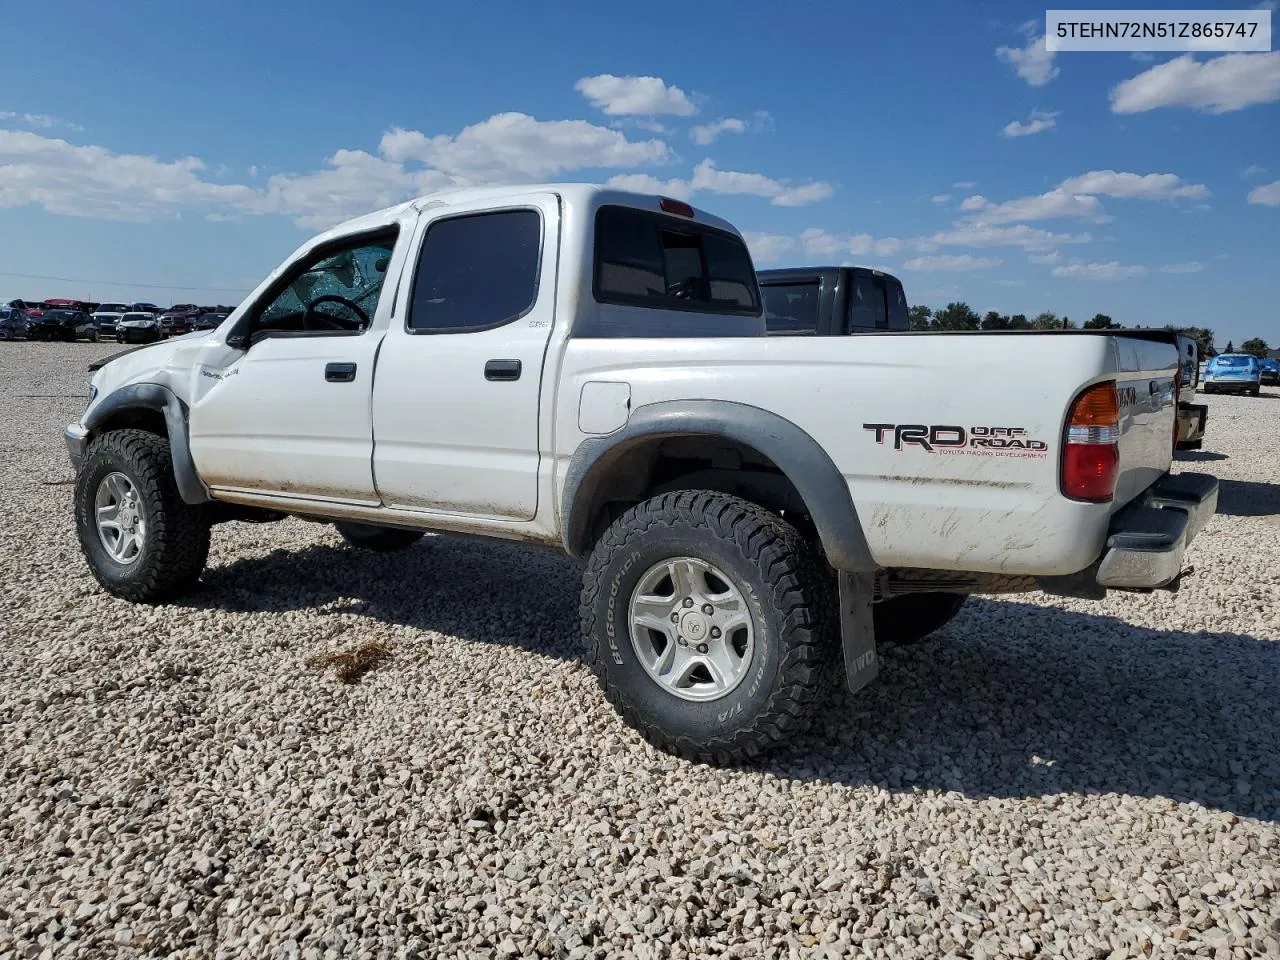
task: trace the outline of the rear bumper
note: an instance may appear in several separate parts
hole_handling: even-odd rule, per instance
[[[1216,511],[1219,487],[1217,479],[1209,475],[1184,473],[1177,475],[1167,475],[1115,515],[1110,526],[1107,543],[1097,569],[1097,583],[1105,588],[1139,590],[1160,588],[1174,582],[1181,574],[1187,547]]]

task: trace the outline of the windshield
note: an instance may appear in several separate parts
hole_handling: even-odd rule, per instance
[[[1253,361],[1253,358],[1241,356],[1216,357],[1215,364],[1220,367],[1239,368],[1244,368],[1250,366]]]
[[[122,318],[121,322],[127,322],[150,321],[154,319],[152,315],[148,313],[132,312],[130,313],[126,313]]]
[[[127,305],[121,304],[117,304],[107,303],[105,304],[100,304],[96,312],[103,313],[122,313],[128,310]]]

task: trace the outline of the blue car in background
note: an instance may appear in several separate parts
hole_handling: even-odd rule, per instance
[[[1259,361],[1260,373],[1260,380],[1263,385],[1280,385],[1280,360],[1273,358],[1265,358]]]
[[[1261,371],[1258,358],[1248,354],[1223,354],[1210,359],[1202,382],[1205,393],[1233,392],[1260,395]]]

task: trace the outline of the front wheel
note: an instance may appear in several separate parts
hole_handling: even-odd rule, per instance
[[[584,576],[580,613],[587,658],[605,695],[624,720],[657,748],[684,757],[712,763],[730,763],[757,757],[806,727],[835,661],[836,612],[829,578],[821,570],[814,550],[789,523],[758,506],[736,497],[709,491],[682,491],[660,495],[630,509],[610,526],[591,553]]]
[[[96,579],[111,594],[131,601],[153,603],[181,594],[196,583],[207,561],[211,528],[205,510],[185,503],[180,497],[173,474],[169,445],[165,438],[141,430],[119,430],[106,433],[92,440],[76,480],[75,499],[77,530],[83,552]]]
[[[378,526],[353,523],[336,523],[335,527],[344,540],[351,546],[377,552],[393,552],[403,550],[417,543],[424,535],[423,531]]]
[[[937,592],[899,596],[874,604],[872,608],[874,627],[876,639],[904,645],[918,642],[940,629],[957,615],[968,599],[966,594]]]

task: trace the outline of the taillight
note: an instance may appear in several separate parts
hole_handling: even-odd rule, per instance
[[[1173,441],[1173,449],[1176,450],[1179,437],[1179,417],[1181,390],[1181,383],[1182,369],[1180,363],[1175,371],[1173,390],[1173,425],[1172,429]]]
[[[1115,383],[1111,381],[1095,385],[1082,392],[1073,403],[1069,413],[1063,439],[1062,493],[1072,499],[1094,502],[1107,502],[1113,498],[1118,476],[1120,425],[1118,396]]]

